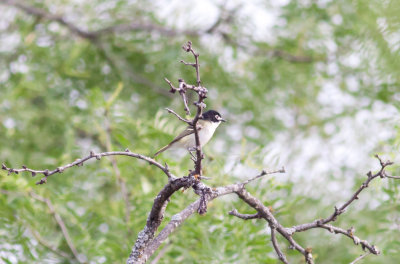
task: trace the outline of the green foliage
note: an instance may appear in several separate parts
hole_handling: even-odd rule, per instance
[[[358,187],[367,171],[377,169],[371,156],[376,152],[397,161],[400,133],[398,124],[400,69],[398,26],[400,7],[396,1],[291,1],[280,7],[271,1],[256,8],[278,14],[271,29],[258,38],[251,36],[252,16],[239,13],[225,27],[226,35],[215,33],[196,36],[181,34],[174,36],[140,30],[105,35],[93,41],[79,37],[64,26],[8,6],[1,6],[0,59],[0,161],[11,167],[54,168],[88,154],[90,150],[106,151],[109,132],[112,150],[128,149],[148,156],[170,141],[184,126],[162,109],[169,106],[183,115],[183,107],[179,97],[169,94],[164,77],[174,81],[181,77],[190,83],[195,81],[194,70],[179,63],[180,58],[190,62],[192,58],[179,48],[189,38],[200,53],[202,82],[210,91],[206,107],[219,110],[229,121],[205,148],[205,174],[213,178],[206,184],[220,186],[254,176],[261,168],[275,169],[286,166],[288,174],[272,176],[250,184],[249,191],[275,210],[276,217],[286,226],[309,222],[328,215]],[[124,263],[138,234],[143,227],[154,198],[167,180],[162,172],[142,161],[118,156],[117,164],[128,191],[130,206],[129,222],[125,221],[126,207],[116,171],[108,159],[89,163],[49,177],[47,185],[35,186],[37,180],[26,173],[9,175],[0,170],[0,256],[5,263],[77,263],[55,218],[46,204],[32,198],[31,191],[49,200],[63,220],[81,259],[93,263]],[[254,220],[245,221],[226,215],[233,207],[242,213],[254,213],[233,195],[212,201],[205,216],[192,215],[168,240],[166,253],[159,263],[278,263],[270,241],[266,222]],[[398,182],[379,178],[335,224],[343,228],[355,227],[357,236],[377,245],[383,251],[381,256],[368,256],[363,263],[399,263],[400,192]],[[32,5],[50,12],[66,14],[73,25],[93,30],[133,20],[173,28],[180,28],[178,19],[184,19],[186,29],[208,28],[206,24],[195,25],[191,18],[196,17],[209,21],[207,14],[192,15],[190,7],[172,7],[168,18],[162,18],[159,8],[167,3],[95,0],[84,3],[59,1],[30,1]],[[363,251],[349,239],[320,229],[295,235],[297,240],[304,247],[311,246],[317,263],[349,263]],[[190,190],[174,194],[166,213],[166,221],[198,197]],[[158,160],[168,163],[174,174],[184,176],[192,166],[190,158],[164,154]],[[302,255],[287,249],[286,241],[279,240],[291,263],[302,263]],[[395,165],[389,173],[400,174]],[[48,249],[41,240],[45,241],[56,250]]]

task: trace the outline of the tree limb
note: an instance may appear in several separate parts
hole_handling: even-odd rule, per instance
[[[144,160],[157,167],[165,173],[169,179],[175,178],[170,172],[167,166],[162,165],[153,159],[149,157],[139,154],[134,153],[129,151],[129,149],[126,149],[125,152],[120,151],[116,151],[97,153],[91,151],[89,155],[85,157],[77,159],[73,162],[63,166],[57,168],[53,170],[46,169],[44,170],[36,170],[28,168],[24,165],[19,169],[9,168],[4,164],[2,164],[2,169],[8,171],[9,174],[14,173],[19,174],[17,173],[26,171],[31,172],[33,178],[38,174],[43,174],[44,176],[40,181],[35,184],[43,184],[47,182],[47,178],[52,175],[57,173],[61,173],[65,170],[74,166],[81,166],[87,161],[94,158],[98,160],[105,156],[127,156],[139,159]]]

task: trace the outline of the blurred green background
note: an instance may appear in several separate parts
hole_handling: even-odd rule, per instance
[[[380,168],[373,155],[377,153],[398,163],[400,90],[400,1],[290,0],[270,1],[172,1],[96,0],[84,1],[64,0],[22,1],[0,0],[0,161],[11,167],[54,168],[88,154],[90,150],[100,151],[129,149],[134,152],[149,155],[170,141],[184,126],[163,109],[169,107],[184,115],[181,99],[168,93],[165,77],[175,82],[179,78],[195,83],[194,70],[178,62],[193,60],[180,47],[189,39],[200,54],[202,82],[209,89],[208,108],[219,110],[230,122],[220,127],[213,139],[206,147],[205,174],[213,178],[207,184],[217,186],[237,182],[255,175],[261,168],[276,169],[285,166],[287,173],[269,176],[249,185],[249,191],[273,209],[283,225],[289,226],[328,216],[336,205],[342,204],[366,177],[366,172]],[[7,176],[7,171],[0,171],[0,263],[125,263],[139,231],[143,228],[155,195],[167,181],[162,172],[144,162],[119,156],[115,160],[104,158],[50,177],[46,185],[34,185],[40,179],[27,173]],[[211,202],[206,216],[195,215],[185,222],[163,247],[164,255],[158,263],[278,263],[265,221],[243,221],[226,214],[234,207],[244,214],[254,212],[233,195]],[[400,258],[400,190],[398,181],[378,178],[334,225],[347,229],[354,225],[357,236],[378,246],[383,253],[379,256],[367,256],[362,263],[397,263]],[[331,234],[325,230],[311,230],[294,236],[303,247],[312,247],[316,263],[349,263],[362,253],[362,249],[346,237]],[[191,191],[175,193],[166,213],[166,221],[198,197]],[[192,166],[188,157],[163,154],[157,160],[168,162],[175,175],[184,176]],[[48,199],[64,222],[77,252],[75,257],[47,204],[32,198],[36,194]],[[303,256],[288,249],[286,241],[278,238],[291,263],[304,263]],[[394,175],[400,171],[395,163],[389,171]]]

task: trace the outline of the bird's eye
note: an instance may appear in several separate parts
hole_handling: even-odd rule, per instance
[[[215,115],[215,119],[218,120],[220,119],[220,116],[219,115]]]

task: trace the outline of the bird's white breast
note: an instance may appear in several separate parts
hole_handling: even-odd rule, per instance
[[[199,138],[201,145],[202,146],[203,146],[210,140],[214,133],[216,129],[220,124],[221,122],[200,121],[199,122],[199,126],[200,124],[201,128],[198,132],[199,134]],[[196,145],[195,136],[196,135],[192,134],[188,136],[186,142],[184,142],[184,146],[186,149],[190,148],[194,148]]]

